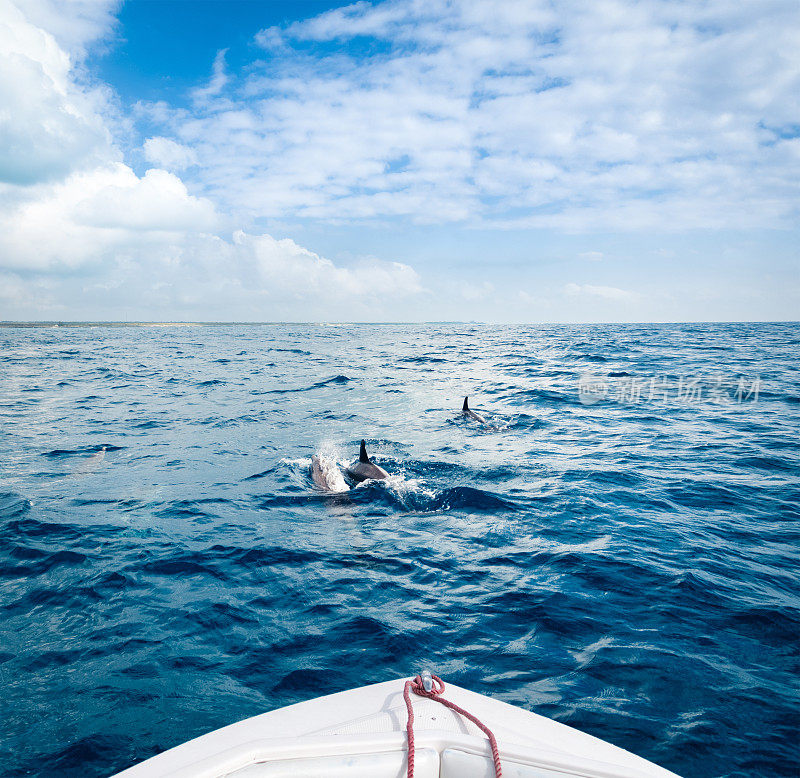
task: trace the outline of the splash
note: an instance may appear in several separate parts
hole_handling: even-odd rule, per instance
[[[337,455],[338,451],[332,444],[324,443],[320,447],[317,453],[312,456],[310,464],[312,478],[316,486],[322,490],[337,493],[349,491],[349,487],[345,481],[339,465]]]

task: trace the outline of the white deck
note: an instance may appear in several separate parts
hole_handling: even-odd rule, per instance
[[[406,778],[406,709],[402,695],[404,678],[358,688],[279,709],[227,726],[172,749],[120,773],[116,778],[278,778]],[[447,684],[444,696],[475,715],[494,732],[499,745],[504,778],[676,778],[675,774],[603,741],[559,723],[502,702]],[[416,747],[416,778],[492,778],[494,774],[487,739],[478,728],[438,703],[413,695]]]

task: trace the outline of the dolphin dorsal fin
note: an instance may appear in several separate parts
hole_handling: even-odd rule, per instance
[[[366,451],[365,440],[362,439],[360,447],[360,452],[359,461],[363,463],[369,463],[370,461]]]
[[[469,411],[468,402],[468,397],[465,397],[462,409],[462,413],[463,412]]]

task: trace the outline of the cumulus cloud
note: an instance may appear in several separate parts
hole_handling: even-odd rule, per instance
[[[130,304],[159,318],[167,312],[204,319],[229,316],[232,311],[247,319],[294,318],[300,306],[304,317],[321,316],[381,318],[393,303],[424,292],[418,274],[406,264],[369,259],[343,267],[289,240],[239,230],[229,233],[233,218],[220,212],[208,198],[192,194],[183,180],[174,173],[195,164],[194,149],[164,136],[147,138],[141,151],[155,167],[138,176],[124,161],[101,115],[108,112],[106,93],[84,86],[75,67],[90,43],[109,29],[111,4],[78,2],[66,12],[48,0],[34,0],[24,8],[0,0],[0,208],[0,299],[9,315],[57,318],[76,311],[105,318],[118,318],[120,308]],[[198,102],[215,97],[227,84],[222,50],[217,57],[211,82],[193,95]]]
[[[290,239],[278,240],[269,235],[250,235],[238,230],[233,237],[233,245],[238,254],[238,262],[244,262],[259,275],[265,286],[275,291],[314,296],[318,298],[329,295],[341,298],[356,296],[404,296],[421,292],[422,288],[418,274],[407,265],[395,262],[385,262],[375,259],[363,260],[351,268],[338,267],[330,261],[300,246]]]
[[[103,98],[93,90],[77,88],[71,77],[72,59],[51,34],[29,22],[15,5],[3,0],[0,4],[0,140],[0,184],[25,185],[62,178],[71,171],[113,156],[110,137],[98,113]]]
[[[392,0],[377,4],[360,2],[281,28],[272,27],[255,37],[268,55],[237,73],[226,73],[220,55],[194,117],[166,118],[161,131],[196,149],[200,178],[219,201],[241,212],[332,220],[404,217],[421,222],[459,222],[506,228],[549,227],[561,230],[682,230],[700,227],[778,227],[796,224],[798,194],[797,117],[800,113],[800,24],[795,0],[772,0],[753,13],[732,0],[693,4],[663,2],[511,0],[502,3]],[[376,53],[350,55],[350,42],[370,40]]]
[[[57,318],[64,300],[80,298],[82,310],[96,310],[98,316],[116,318],[113,307],[133,303],[137,310],[151,310],[157,318],[169,313],[204,319],[236,313],[250,319],[297,318],[298,305],[304,310],[300,318],[351,317],[359,312],[370,318],[381,318],[395,303],[424,291],[418,274],[407,264],[369,259],[344,268],[292,241],[237,230],[230,239],[215,233],[222,219],[208,200],[191,195],[179,177],[155,168],[139,177],[123,163],[74,174],[59,184],[41,188],[39,195],[0,213],[0,271],[18,306]]]
[[[118,164],[73,174],[63,182],[38,190],[37,196],[24,200],[14,208],[4,208],[0,213],[0,265],[9,268],[41,271],[97,263],[114,251],[132,251],[139,241],[145,251],[153,251],[153,233],[203,231],[213,228],[217,218],[212,205],[206,200],[190,196],[180,180],[166,171],[150,170],[140,179],[126,165]]]
[[[190,148],[165,137],[151,137],[146,140],[143,146],[145,157],[148,161],[174,171],[179,171],[196,164],[196,153]]]
[[[88,45],[106,37],[116,25],[116,14],[122,4],[122,0],[69,0],[68,9],[64,8],[63,0],[25,0],[24,4],[18,2],[17,5],[24,10],[25,17],[33,26],[47,32],[58,44],[59,48],[66,52],[75,60],[84,59]],[[11,4],[8,0],[3,0],[2,5],[7,6]]]
[[[74,315],[73,300],[79,299],[83,318],[119,319],[123,311],[131,310],[136,317],[212,320],[235,318],[247,320],[379,320],[398,317],[399,306],[423,293],[420,278],[409,265],[372,260],[344,268],[286,239],[279,240],[267,234],[257,235],[238,231],[230,238],[194,230],[141,232],[93,227],[60,236],[69,238],[68,252],[42,241],[31,246],[31,253],[42,252],[74,265],[56,267],[59,272],[31,273],[36,267],[0,269],[0,283],[9,293],[0,295],[8,311],[35,318],[60,318],[66,313]]]

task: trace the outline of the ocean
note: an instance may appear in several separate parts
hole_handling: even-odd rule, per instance
[[[574,726],[689,777],[797,776],[800,650],[800,327],[798,323],[501,326],[463,324],[0,327],[0,699],[0,773],[10,776],[105,776],[207,731],[283,705],[429,668],[447,680]],[[342,465],[357,457],[360,439],[392,478],[332,494],[318,490],[309,473],[313,454]],[[459,414],[465,394],[485,425]]]

